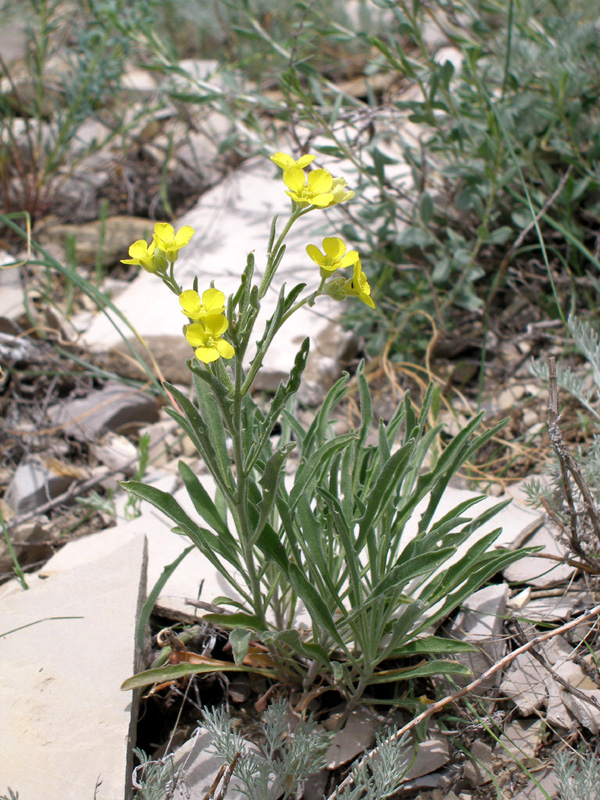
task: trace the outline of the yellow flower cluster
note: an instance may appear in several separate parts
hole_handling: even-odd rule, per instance
[[[229,323],[225,313],[225,294],[213,287],[203,292],[202,297],[195,290],[187,290],[181,293],[179,298],[183,314],[194,322],[185,327],[185,336],[188,342],[195,350],[196,357],[204,363],[214,362],[220,358],[231,359],[235,353],[233,346],[222,337],[229,327]]]
[[[179,250],[190,242],[195,230],[190,226],[184,226],[176,234],[173,227],[168,223],[156,223],[154,229],[153,240],[149,245],[143,240],[136,241],[129,248],[130,258],[121,260],[125,264],[137,265],[152,273],[165,272],[169,264],[174,264],[178,257]]]
[[[342,300],[349,296],[355,296],[371,308],[375,308],[375,304],[370,296],[371,289],[366,276],[362,269],[359,254],[356,250],[347,251],[347,245],[338,237],[327,237],[322,242],[323,252],[314,244],[307,245],[306,250],[308,255],[320,268],[322,278],[329,278],[337,270],[353,266],[353,274],[350,279],[336,278],[328,282],[324,287],[324,291],[335,299]]]
[[[299,208],[327,208],[353,198],[356,194],[347,188],[347,182],[342,177],[335,178],[325,169],[315,169],[305,174],[304,169],[314,161],[315,155],[307,154],[296,160],[286,153],[278,152],[270,157],[273,162],[283,170],[283,180],[287,188],[286,193]],[[362,269],[359,254],[354,250],[347,251],[345,243],[339,237],[327,237],[322,242],[323,252],[314,244],[309,244],[306,249],[309,256],[320,268],[322,280],[331,279],[324,285],[324,291],[335,299],[341,300],[354,295],[371,308],[375,308],[375,304],[370,295],[371,289],[366,276]],[[349,278],[332,278],[335,270],[353,267],[353,276]]]
[[[312,206],[319,208],[327,208],[353,198],[355,193],[346,189],[347,183],[343,178],[334,178],[327,170],[321,169],[311,170],[306,176],[304,169],[315,159],[315,155],[305,155],[295,161],[291,155],[278,152],[271,156],[271,160],[283,170],[283,180],[287,188],[286,193],[300,209]]]

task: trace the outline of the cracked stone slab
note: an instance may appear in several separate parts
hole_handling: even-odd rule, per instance
[[[450,630],[451,636],[468,642],[479,648],[479,652],[458,654],[457,659],[472,670],[474,678],[480,677],[498,660],[505,654],[505,644],[502,633],[508,598],[508,587],[505,583],[486,586],[473,594],[463,605]],[[498,679],[496,674],[483,683],[480,692],[493,687]],[[472,678],[457,676],[456,679],[459,685],[466,685]]]
[[[149,394],[111,379],[101,389],[92,391],[83,398],[70,399],[49,407],[47,412],[49,418],[54,425],[61,426],[66,434],[85,441],[95,441],[108,431],[119,432],[132,426],[138,427],[144,424],[156,422],[160,417],[156,400]]]
[[[542,526],[529,537],[524,543],[527,547],[542,547],[542,553],[557,556],[559,560],[553,561],[533,555],[520,560],[512,564],[502,572],[507,581],[518,584],[522,583],[541,588],[550,587],[568,582],[574,574],[576,569],[561,561],[567,554],[566,548],[558,542],[557,538],[547,526]]]
[[[71,569],[54,571],[46,580],[38,576],[27,577],[31,588],[26,592],[13,580],[0,591],[0,660],[2,664],[0,748],[2,755],[0,794],[10,788],[24,800],[42,797],[46,800],[125,800],[130,796],[131,754],[137,714],[137,696],[119,690],[123,680],[137,670],[135,628],[145,585],[146,548],[144,535],[130,533],[116,541],[111,551]]]
[[[224,762],[215,755],[211,747],[211,738],[209,734],[197,729],[192,737],[174,752],[173,765],[178,775],[178,786],[188,800],[206,800],[210,793],[210,789]],[[232,776],[227,791],[227,800],[244,800],[247,796],[238,780]]]
[[[513,661],[500,686],[500,691],[505,697],[509,697],[524,716],[529,716],[548,703],[548,672],[542,664],[528,651],[520,655]],[[572,649],[562,637],[557,637],[539,645],[538,649],[548,663],[552,664],[558,661],[566,659],[571,654]]]

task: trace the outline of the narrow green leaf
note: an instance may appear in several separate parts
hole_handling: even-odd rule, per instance
[[[200,526],[191,519],[171,494],[136,481],[121,482],[124,488],[136,496],[151,503],[175,523],[227,579],[231,579],[230,573],[218,556],[223,556],[239,571],[244,572],[237,553],[225,538],[217,536],[207,529]]]
[[[312,495],[319,472],[326,470],[328,465],[336,454],[352,443],[355,438],[355,433],[349,433],[328,441],[320,447],[305,461],[300,464],[295,477],[294,485],[290,493],[290,510],[294,509],[298,502],[300,496],[306,492]]]
[[[234,661],[237,666],[241,666],[248,652],[250,642],[252,635],[252,631],[241,627],[236,627],[231,630],[229,637],[229,642],[231,643]]]
[[[262,675],[275,680],[277,675],[271,670],[262,668],[254,668],[246,665],[238,666],[233,663],[226,665],[222,662],[199,664],[184,663],[174,665],[168,665],[139,673],[125,680],[120,688],[124,691],[141,688],[164,682],[176,680],[190,675],[223,672],[248,672]]]
[[[251,539],[251,544],[253,544],[261,534],[274,506],[276,500],[278,487],[282,476],[285,472],[285,463],[290,453],[296,448],[296,442],[291,442],[276,450],[266,463],[260,482],[263,490],[262,497],[258,505],[259,517]]]
[[[196,510],[208,525],[217,533],[234,540],[225,521],[221,516],[209,495],[196,475],[184,461],[179,461],[178,466],[179,472],[184,484]]]
[[[464,665],[454,661],[438,660],[434,660],[422,665],[411,668],[392,670],[386,670],[374,673],[369,680],[369,685],[409,680],[413,680],[417,678],[433,677],[437,677],[445,675],[457,675],[465,677],[470,677],[472,673],[470,669]]]
[[[267,629],[257,616],[241,612],[237,612],[230,614],[207,613],[202,615],[202,618],[211,624],[229,629],[238,628],[248,628],[254,631],[265,631]]]
[[[261,430],[259,438],[248,452],[245,465],[246,474],[252,469],[266,441],[270,436],[273,428],[286,404],[295,394],[298,390],[308,357],[310,344],[308,336],[303,342],[301,348],[297,354],[287,383],[281,383],[271,402],[269,409],[261,424]]]
[[[296,564],[291,564],[289,568],[289,579],[297,593],[299,598],[303,601],[314,620],[318,622],[328,633],[335,643],[339,645],[347,654],[347,649],[345,644],[339,633],[335,622],[327,605],[303,573]]]
[[[164,586],[179,565],[190,552],[195,549],[195,544],[188,547],[170,564],[164,567],[161,574],[149,594],[141,609],[136,630],[136,640],[139,648],[143,651],[145,640],[146,628],[151,615],[157,600]]]
[[[408,656],[439,653],[442,654],[451,654],[467,652],[477,652],[477,648],[467,642],[450,639],[436,636],[427,636],[422,638],[418,638],[397,648],[391,653],[386,654],[386,658],[398,658]]]
[[[229,475],[231,471],[231,459],[228,452],[226,441],[226,432],[222,414],[227,412],[223,409],[230,401],[220,396],[213,391],[212,383],[210,386],[197,370],[192,370],[194,387],[200,411],[207,427],[209,440],[206,444],[214,451],[221,475]],[[220,383],[222,393],[224,390]]]

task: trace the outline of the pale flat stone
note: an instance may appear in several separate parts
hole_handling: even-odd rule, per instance
[[[561,688],[560,695],[563,702],[566,707],[580,723],[594,735],[600,734],[600,710],[595,706],[572,694],[566,690]],[[588,688],[583,688],[585,684],[580,684],[578,688],[588,697],[596,701],[596,704],[600,704],[600,690],[593,683],[594,689]]]
[[[159,417],[157,401],[149,394],[116,381],[110,380],[99,390],[90,392],[85,398],[69,399],[48,408],[47,414],[52,423],[57,426],[62,426],[66,434],[82,440],[94,441],[109,431],[118,432],[129,425],[139,426],[157,421]]]
[[[554,771],[547,766],[542,772],[535,772],[537,784],[530,780],[524,789],[514,796],[514,800],[548,800],[548,797],[552,799],[558,797],[560,792],[560,783]]]
[[[542,664],[529,652],[525,652],[517,657],[512,663],[500,685],[500,690],[503,695],[511,699],[524,716],[529,716],[546,704],[548,700],[548,672]],[[559,659],[563,660],[570,655],[572,649],[562,637],[557,637],[537,646],[539,650],[549,664],[553,664]]]
[[[15,263],[15,258],[10,254],[5,251],[0,251],[0,316],[13,322],[25,313],[24,298],[24,293],[19,266],[6,266]]]
[[[211,736],[207,733],[201,733],[198,728],[194,736],[184,744],[174,753],[173,761],[174,769],[180,773],[179,786],[186,787],[189,794],[182,795],[190,800],[205,800],[216,776],[223,763],[211,750]],[[244,800],[247,796],[242,790],[240,782],[233,776],[230,781],[227,793],[227,800]]]
[[[201,197],[197,206],[181,218],[174,226],[192,225],[196,232],[190,244],[181,251],[176,267],[176,279],[185,288],[191,288],[194,276],[200,276],[200,293],[214,280],[216,287],[229,295],[238,289],[248,253],[253,252],[256,266],[255,281],[260,280],[265,267],[270,223],[274,215],[279,214],[281,230],[291,206],[276,168],[267,158],[249,161]],[[173,376],[173,360],[182,361],[175,375],[180,379],[184,359],[193,355],[181,332],[184,320],[177,297],[168,291],[156,277],[144,271],[114,303],[145,340],[153,345],[153,338],[167,339],[172,343],[162,352],[155,355],[166,378]],[[320,337],[332,321],[338,320],[342,305],[324,296],[311,309],[304,307],[287,321],[274,341],[254,386],[273,391],[288,374],[300,345],[306,336],[310,337],[313,350],[318,351]],[[287,238],[287,250],[271,288],[262,302],[262,308],[255,330],[255,339],[260,337],[266,321],[272,315],[281,285],[285,282],[289,290],[299,282],[307,282],[307,292],[318,287],[319,269],[306,255],[305,245],[312,242],[320,246],[323,236],[336,234],[334,220],[327,226],[327,215],[316,210],[298,221]],[[96,353],[119,347],[120,336],[104,314],[99,314],[84,336],[85,343]],[[175,352],[172,345],[181,341],[181,348]]]
[[[411,766],[404,779],[406,781],[411,781],[434,772],[442,767],[449,762],[449,750],[447,740],[441,738],[429,739],[424,742],[418,743],[415,761]]]
[[[534,719],[526,720],[516,719],[508,726],[500,738],[498,743],[495,748],[496,753],[506,755],[506,751],[515,758],[519,760],[534,758],[541,745],[541,742],[544,731],[544,722],[540,719]]]
[[[491,584],[476,592],[464,603],[451,628],[451,637],[466,641],[480,649],[477,653],[462,653],[457,656],[458,660],[472,670],[475,679],[487,671],[505,653],[505,644],[502,634],[508,594],[508,585],[504,584]],[[481,692],[494,685],[499,678],[493,675],[481,688]],[[464,685],[470,680],[457,675],[455,679],[460,685]]]
[[[529,600],[522,608],[522,616],[529,620],[548,622],[565,621],[571,618],[593,604],[592,596],[586,592],[572,592],[556,597],[540,597]]]
[[[331,770],[336,769],[361,754],[370,747],[373,741],[376,728],[378,724],[372,712],[361,705],[351,711],[343,728],[335,734],[326,755],[327,768]]]
[[[464,777],[473,787],[491,782],[493,778],[492,757],[492,749],[488,744],[475,740],[469,749],[470,754],[473,760],[469,761],[465,766],[464,773]]]
[[[0,793],[11,787],[22,798],[43,798],[47,800],[78,800],[95,797],[99,800],[122,800],[127,796],[130,783],[132,747],[136,721],[136,698],[120,689],[121,682],[136,671],[135,628],[142,594],[146,544],[142,535],[122,536],[112,551],[97,560],[52,575],[44,580],[33,575],[28,592],[13,586],[1,595],[0,632],[30,625],[0,638],[0,659],[2,663],[0,747],[2,762]],[[59,620],[50,617],[74,617]]]
[[[32,459],[17,467],[6,492],[5,501],[17,514],[22,514],[35,509],[67,490],[70,485],[76,478],[75,473],[69,470],[61,471],[55,463],[45,464],[40,460]]]
[[[511,583],[523,583],[538,587],[547,587],[568,582],[576,570],[567,564],[543,558],[532,556],[520,560],[512,564],[503,571],[504,578]],[[556,537],[548,527],[543,526],[524,542],[524,546],[540,546],[544,549],[541,552],[562,557],[567,553],[566,548],[558,542]]]

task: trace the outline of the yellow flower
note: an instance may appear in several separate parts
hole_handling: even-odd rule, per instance
[[[175,234],[173,226],[168,223],[155,223],[153,239],[155,247],[164,253],[169,262],[174,263],[177,259],[179,250],[190,242],[195,230],[190,226],[184,226]]]
[[[302,156],[298,159],[294,161],[293,157],[284,153],[278,152],[269,157],[276,165],[285,170],[293,167],[304,168],[314,160],[316,156],[307,154]]]
[[[201,299],[199,293],[193,290],[189,290],[182,292],[179,298],[182,309],[182,313],[188,318],[196,321],[201,320],[209,315],[214,315],[223,314],[225,310],[225,294],[215,288],[211,288],[203,292]]]
[[[346,190],[347,182],[344,178],[339,177],[333,179],[332,189],[333,199],[328,206],[332,206],[351,199],[355,196],[355,192],[350,190]]]
[[[228,359],[232,358],[235,353],[233,346],[228,342],[221,338],[229,326],[227,318],[221,314],[212,314],[203,318],[201,322],[194,322],[185,328],[185,336],[189,344],[195,348],[195,356],[204,363],[214,362],[221,357]]]
[[[301,207],[312,205],[322,208],[326,207],[333,202],[334,196],[332,192],[333,178],[328,171],[321,169],[314,170],[305,175],[302,169],[295,165],[283,171],[283,181],[290,191],[286,191],[289,197]]]
[[[360,300],[371,308],[375,308],[375,304],[370,295],[372,291],[365,274],[362,270],[360,258],[354,265],[354,271],[353,278],[346,282],[345,289],[348,295],[357,296]]]
[[[306,247],[307,254],[319,266],[326,276],[332,273],[339,268],[345,268],[354,265],[359,258],[358,252],[354,250],[346,252],[347,248],[344,242],[339,237],[328,237],[323,240],[322,244],[324,252],[322,253],[317,246],[310,244]]]
[[[154,273],[166,267],[166,262],[155,253],[155,246],[154,242],[149,245],[143,240],[138,240],[131,245],[128,252],[131,258],[127,259],[122,259],[120,263],[135,265],[139,265],[149,272]]]

